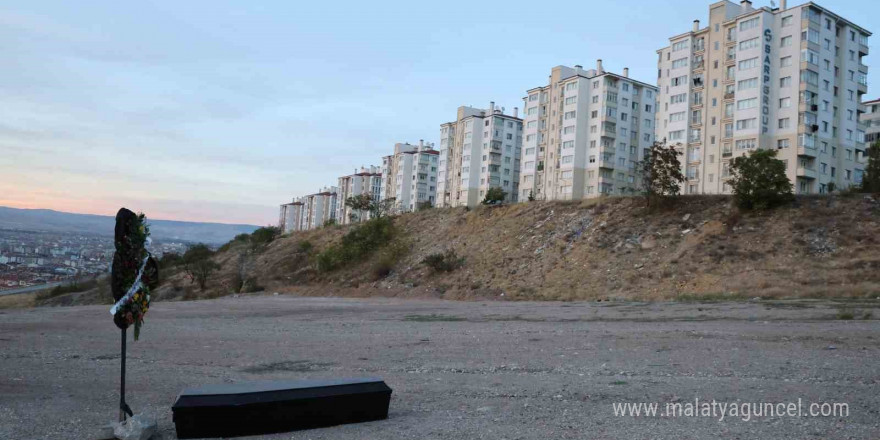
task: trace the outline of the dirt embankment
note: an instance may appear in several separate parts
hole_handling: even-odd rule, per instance
[[[155,292],[156,299],[189,299],[223,296],[248,290],[311,295],[430,297],[450,299],[579,300],[614,299],[642,300],[805,297],[880,297],[880,197],[857,195],[848,197],[800,198],[791,206],[764,213],[739,213],[726,197],[683,197],[674,207],[650,213],[638,198],[613,198],[595,201],[532,203],[472,209],[435,209],[403,215],[394,219],[396,250],[390,272],[377,268],[377,259],[388,260],[382,252],[332,272],[317,271],[316,255],[341,239],[353,226],[339,226],[290,234],[257,251],[246,244],[234,245],[214,258],[222,266],[202,292],[180,273],[166,273],[163,285]],[[451,250],[464,259],[463,267],[448,273],[435,274],[421,262],[427,255]]]

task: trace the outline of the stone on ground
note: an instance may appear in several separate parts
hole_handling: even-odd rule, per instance
[[[142,414],[137,414],[125,421],[114,424],[114,435],[120,440],[148,440],[157,432],[157,424],[155,419]]]

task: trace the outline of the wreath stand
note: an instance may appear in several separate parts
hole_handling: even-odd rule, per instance
[[[133,417],[133,412],[127,404],[125,400],[126,367],[126,351],[127,329],[121,329],[121,372],[120,385],[119,422],[124,422],[127,417]]]

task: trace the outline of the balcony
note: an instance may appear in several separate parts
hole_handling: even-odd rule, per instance
[[[603,168],[614,169],[615,166],[613,158],[603,158],[601,157],[597,159],[598,167]]]
[[[798,166],[796,172],[796,176],[801,178],[810,179],[816,179],[817,174],[815,169],[813,168]]]
[[[726,100],[730,100],[735,98],[735,92],[728,92],[723,95],[723,99]]]
[[[810,157],[814,158],[817,157],[817,151],[816,147],[800,146],[798,148],[798,155],[801,156]]]

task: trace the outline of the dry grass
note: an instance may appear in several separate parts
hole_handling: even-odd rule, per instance
[[[35,304],[36,293],[27,293],[23,294],[17,294],[0,296],[0,309],[12,309],[33,307]]]

